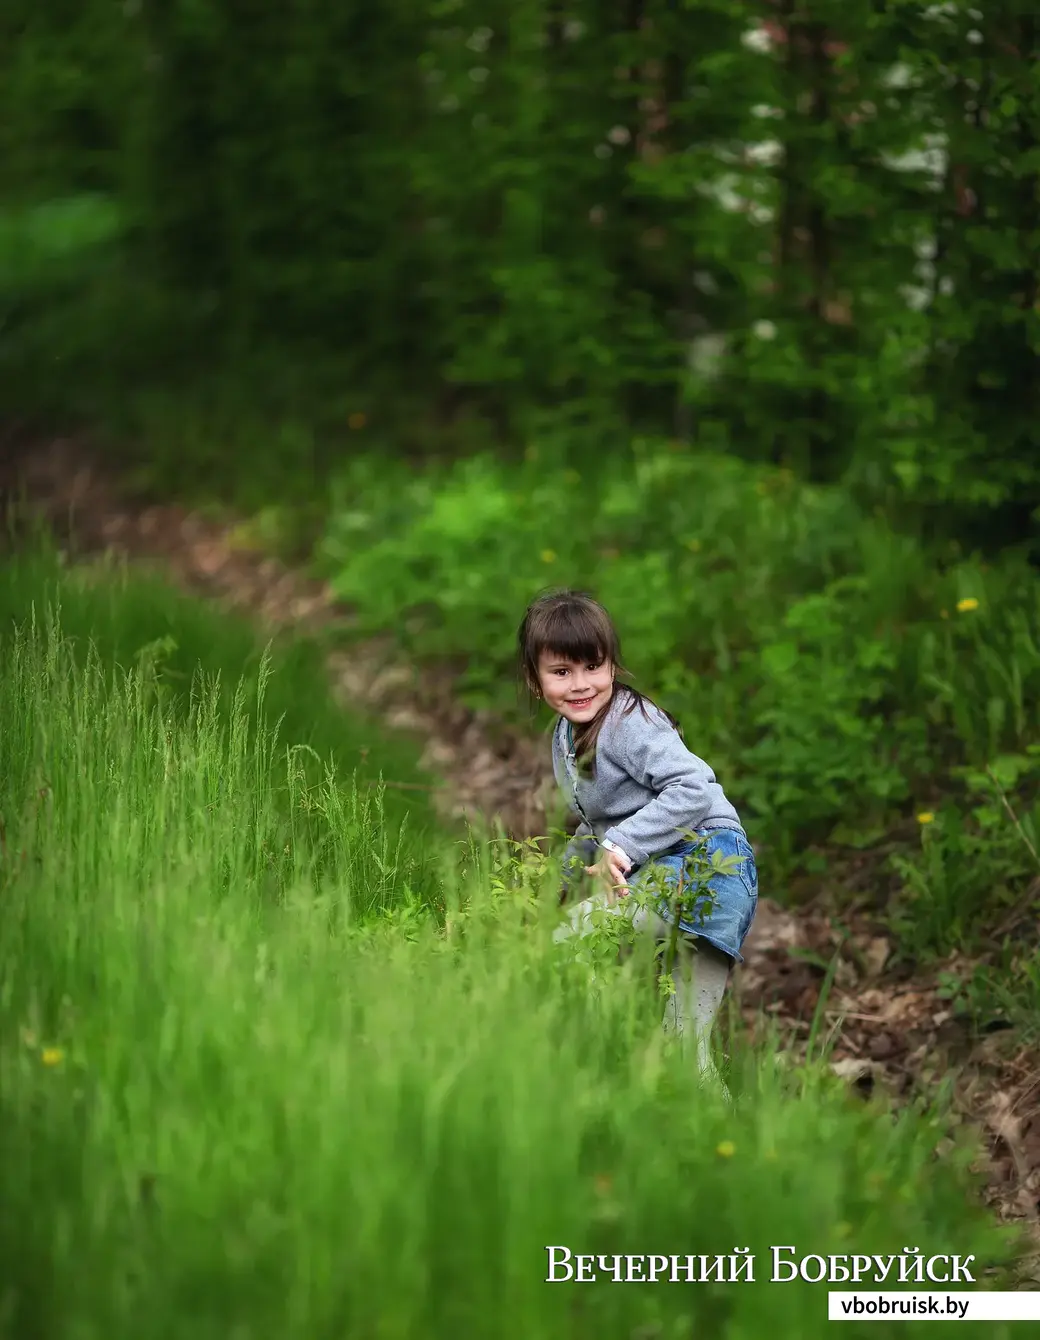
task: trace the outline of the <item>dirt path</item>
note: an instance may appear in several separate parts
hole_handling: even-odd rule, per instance
[[[733,987],[746,1025],[754,1033],[764,1016],[777,1021],[794,1058],[802,1054],[825,979],[822,965],[836,959],[835,977],[823,1005],[821,1034],[832,1042],[834,1069],[865,1095],[880,1088],[899,1101],[932,1089],[939,1078],[955,1075],[954,1119],[975,1127],[985,1142],[985,1195],[1000,1218],[1024,1223],[1036,1236],[1039,1258],[1023,1283],[1040,1288],[1040,1052],[1021,1042],[1012,1026],[975,1038],[937,992],[938,971],[966,966],[954,959],[913,977],[891,971],[886,929],[863,914],[843,914],[850,936],[839,935],[823,901],[791,911],[764,896]],[[21,441],[10,435],[0,439],[0,499],[24,489],[34,511],[50,523],[74,562],[88,561],[107,551],[158,567],[186,591],[207,596],[250,616],[267,632],[308,634],[350,629],[351,615],[324,584],[236,541],[236,519],[208,520],[179,506],[147,504],[128,495],[79,440]],[[424,743],[421,765],[437,778],[433,803],[443,818],[498,817],[514,838],[544,833],[555,789],[546,741],[503,728],[488,714],[472,712],[455,701],[450,674],[424,672],[421,678],[396,656],[390,637],[331,651],[326,662],[337,698],[374,711],[391,727],[415,733]],[[941,1159],[948,1146],[944,1137],[935,1154]]]

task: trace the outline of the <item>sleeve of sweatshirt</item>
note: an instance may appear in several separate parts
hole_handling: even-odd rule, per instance
[[[706,762],[690,752],[669,722],[648,705],[651,721],[646,720],[639,706],[621,719],[610,743],[611,755],[640,784],[656,793],[654,797],[627,819],[607,830],[604,836],[621,847],[637,866],[679,841],[684,830],[697,828],[710,813],[711,803],[709,788],[716,778]]]

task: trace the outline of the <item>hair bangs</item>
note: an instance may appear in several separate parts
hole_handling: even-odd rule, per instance
[[[532,620],[528,630],[528,651],[535,662],[543,651],[571,661],[596,661],[613,658],[616,640],[613,629],[605,612],[591,602],[577,600],[550,604],[539,611],[541,617]]]

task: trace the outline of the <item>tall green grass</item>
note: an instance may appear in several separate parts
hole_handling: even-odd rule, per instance
[[[26,621],[0,638],[0,811],[5,825],[0,897],[0,1333],[15,1340],[151,1340],[490,1337],[801,1336],[827,1334],[825,1285],[768,1283],[769,1247],[793,1243],[800,1253],[974,1253],[976,1276],[1011,1259],[1012,1240],[974,1203],[966,1147],[938,1161],[939,1118],[853,1101],[818,1067],[790,1076],[743,1048],[733,1055],[734,1112],[666,1045],[640,974],[618,970],[591,993],[580,968],[548,935],[553,867],[509,862],[493,844],[438,848],[441,915],[425,913],[379,794],[344,784],[331,769],[310,801],[323,816],[327,846],[316,846],[294,806],[288,824],[275,799],[279,776],[292,789],[293,754],[280,749],[262,708],[274,680],[259,674],[260,706],[251,721],[244,682],[224,715],[214,686],[196,679],[186,714],[171,714],[147,666],[116,673],[93,652],[78,656],[56,622]],[[724,1254],[748,1246],[758,1259],[757,1284],[546,1284],[547,1246],[599,1253]],[[1004,1326],[964,1334],[1011,1335]]]
[[[47,532],[32,526],[7,550],[0,565],[0,629],[29,619],[34,608],[42,622],[48,609],[59,609],[62,632],[78,665],[83,665],[92,644],[106,664],[153,671],[153,689],[177,721],[185,719],[192,679],[198,670],[213,681],[223,715],[229,716],[239,680],[246,681],[245,712],[256,727],[260,662],[267,655],[273,672],[267,679],[265,707],[269,721],[278,722],[281,742],[297,747],[296,764],[308,787],[320,784],[326,762],[372,789],[383,775],[391,784],[383,800],[389,821],[403,828],[407,848],[419,856],[438,825],[428,794],[421,789],[434,779],[418,767],[421,742],[401,733],[389,731],[359,703],[344,711],[332,695],[319,641],[281,636],[265,647],[250,622],[181,593],[156,571],[141,571],[115,559],[68,566]]]

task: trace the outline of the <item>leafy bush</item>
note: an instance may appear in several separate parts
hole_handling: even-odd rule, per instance
[[[877,831],[961,761],[980,766],[1001,750],[1018,747],[1036,731],[1040,665],[1036,650],[1037,593],[1029,571],[1012,558],[985,572],[974,560],[945,559],[862,514],[843,491],[798,485],[788,472],[751,469],[730,459],[642,443],[626,458],[578,468],[543,468],[536,454],[516,469],[480,456],[405,481],[390,467],[351,466],[341,475],[321,556],[339,594],[358,608],[362,630],[395,628],[412,654],[460,663],[469,702],[516,714],[512,638],[527,600],[546,582],[592,588],[618,622],[627,658],[642,684],[687,723],[691,746],[712,761],[762,839],[790,850],[841,825],[845,833]]]

